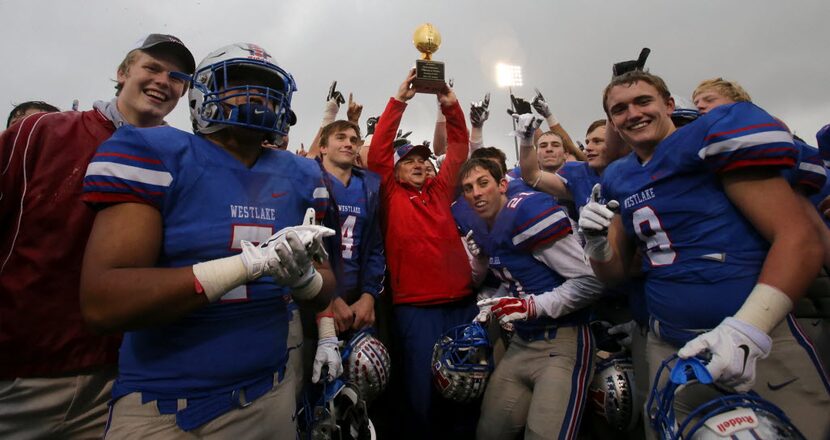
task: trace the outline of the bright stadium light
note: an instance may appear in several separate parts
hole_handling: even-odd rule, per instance
[[[498,63],[496,66],[496,70],[497,82],[499,87],[519,87],[523,85],[521,66],[502,63]]]

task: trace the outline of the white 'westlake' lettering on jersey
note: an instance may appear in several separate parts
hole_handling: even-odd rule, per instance
[[[271,208],[265,208],[254,206],[234,205],[230,205],[231,217],[238,219],[249,219],[273,221],[275,220],[275,209]]]
[[[361,215],[361,209],[359,206],[339,205],[339,209],[340,213],[345,213],[352,214]]]
[[[648,188],[640,192],[634,194],[624,200],[624,204],[625,208],[630,208],[633,206],[637,205],[654,198],[655,197],[653,188]]]

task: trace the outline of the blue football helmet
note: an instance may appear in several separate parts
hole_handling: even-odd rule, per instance
[[[688,387],[714,387],[712,378],[702,361],[695,358],[681,359],[674,355],[664,361],[658,370],[647,406],[651,423],[662,439],[677,440],[732,439],[736,440],[747,439],[785,439],[804,440],[803,436],[791,422],[781,409],[752,392],[746,393],[727,393],[717,390],[720,395],[699,406],[681,421],[676,420],[674,402],[675,396]],[[667,371],[669,375],[662,388],[659,387],[660,379]]]
[[[485,329],[477,322],[454,327],[444,333],[434,345],[432,364],[433,382],[444,398],[463,403],[473,401],[483,395],[489,376],[493,369],[492,347]]]
[[[298,438],[305,440],[376,440],[376,434],[372,423],[368,416],[365,400],[361,399],[359,392],[350,384],[345,383],[338,378],[334,381],[312,386],[306,389],[295,416],[297,424]]]
[[[292,94],[298,89],[291,74],[278,66],[269,53],[257,45],[246,43],[235,43],[212,52],[197,66],[189,92],[188,97],[194,132],[202,134],[214,133],[228,126],[239,126],[268,133],[272,137],[286,137],[291,125],[296,124],[296,117],[291,110]]]

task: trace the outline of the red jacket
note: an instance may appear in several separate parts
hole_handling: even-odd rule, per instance
[[[87,330],[81,315],[79,301],[79,283],[83,255],[95,213],[81,201],[82,185],[87,166],[99,144],[111,136],[115,129],[114,125],[96,110],[82,112],[44,113],[31,116],[0,134],[0,275],[0,380],[60,374],[116,363],[120,336],[101,337]]]
[[[377,125],[368,156],[368,167],[381,176],[382,208],[386,253],[394,304],[432,305],[456,301],[472,294],[471,269],[450,208],[454,198],[458,171],[468,155],[468,135],[463,112],[458,104],[448,108],[442,107],[447,120],[447,156],[436,178],[428,179],[420,191],[409,185],[400,183],[395,178],[393,144],[406,104],[392,98],[389,102]]]

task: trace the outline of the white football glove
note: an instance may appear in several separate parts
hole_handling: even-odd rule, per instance
[[[472,229],[464,236],[464,241],[466,245],[468,250],[472,256],[478,258],[481,254],[480,248],[473,238],[474,233]]]
[[[515,130],[512,134],[519,140],[520,145],[525,146],[532,145],[535,132],[541,125],[544,120],[530,113],[522,114],[514,113],[509,110],[508,111],[516,122],[516,126]]]
[[[339,343],[336,334],[334,322],[334,318],[330,316],[326,316],[319,319],[318,328],[319,338],[313,366],[312,383],[318,383],[321,378],[322,370],[324,366],[327,368],[327,375],[323,379],[330,382],[341,375],[343,371],[342,360],[339,350]]]
[[[515,321],[522,321],[537,318],[537,310],[533,296],[528,296],[524,298],[506,297],[496,297],[483,300],[476,302],[480,309],[484,307],[489,307],[489,311],[497,318],[502,326]]]
[[[606,204],[598,203],[601,199],[601,185],[596,183],[592,189],[591,200],[580,212],[579,226],[586,238],[585,253],[589,258],[599,262],[608,262],[612,257],[612,252],[607,239],[607,234],[611,221],[615,214],[611,209],[619,209],[619,204],[615,199]]]
[[[756,364],[757,360],[765,358],[769,355],[771,349],[772,341],[768,335],[754,326],[733,317],[727,317],[724,321],[712,330],[697,337],[686,344],[678,352],[678,356],[684,359],[694,357],[707,351],[711,352],[711,359],[706,366],[714,381],[722,385],[733,388],[739,392],[745,392],[750,390],[754,384]]]

